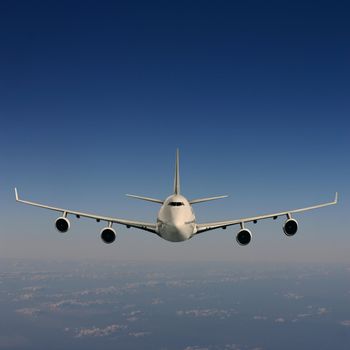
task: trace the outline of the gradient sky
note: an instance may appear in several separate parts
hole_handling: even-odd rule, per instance
[[[0,253],[2,257],[21,257],[69,259],[188,260],[280,261],[349,261],[350,234],[347,221],[349,213],[350,87],[350,37],[349,8],[344,2],[324,1],[110,1],[9,1],[0,2],[0,218],[1,222]],[[299,215],[300,233],[291,240],[282,233],[282,220],[262,222],[253,227],[253,241],[249,247],[238,247],[234,238],[238,228],[208,232],[188,242],[177,244],[166,242],[149,233],[117,227],[119,235],[115,244],[106,247],[99,239],[99,232],[103,225],[90,220],[72,220],[70,233],[62,237],[53,227],[55,213],[15,204],[13,187],[17,186],[24,198],[75,209],[126,218],[155,221],[158,205],[129,199],[123,195],[129,193],[165,198],[172,190],[175,150],[180,147],[182,190],[187,197],[229,194],[229,199],[195,206],[198,222],[235,218],[304,206],[333,199],[335,190],[340,192],[339,206]]]

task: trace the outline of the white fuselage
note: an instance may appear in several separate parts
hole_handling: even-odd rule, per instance
[[[196,225],[195,216],[192,207],[187,199],[181,195],[175,194],[168,197],[164,202],[159,211],[157,219],[157,232],[164,240],[175,242],[184,241],[190,239],[196,232]]]

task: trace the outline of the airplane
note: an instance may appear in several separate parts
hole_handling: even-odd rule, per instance
[[[283,230],[286,236],[294,236],[298,230],[298,222],[291,216],[293,214],[337,204],[338,200],[338,193],[336,193],[334,201],[299,209],[289,210],[275,213],[225,221],[220,221],[208,223],[197,223],[192,206],[196,204],[228,197],[226,195],[188,200],[180,193],[179,150],[176,150],[176,156],[174,182],[174,186],[173,193],[164,200],[135,195],[127,194],[128,197],[139,199],[160,204],[161,206],[158,214],[156,223],[149,223],[104,216],[50,206],[38,203],[20,199],[16,187],[15,194],[16,201],[26,204],[62,213],[62,215],[56,219],[55,226],[58,231],[64,233],[70,229],[70,222],[67,217],[69,215],[76,216],[76,218],[84,217],[93,219],[98,222],[102,221],[107,223],[107,226],[102,229],[100,233],[100,237],[104,243],[109,244],[114,242],[116,238],[116,232],[112,225],[118,224],[151,232],[168,241],[173,242],[182,242],[204,232],[220,228],[225,229],[230,226],[239,225],[240,229],[236,236],[237,243],[242,246],[247,246],[251,241],[253,233],[244,225],[251,222],[255,224],[260,220],[272,218],[274,220],[281,216],[287,217],[283,226]]]

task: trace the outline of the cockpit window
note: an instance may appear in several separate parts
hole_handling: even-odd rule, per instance
[[[169,205],[172,206],[182,206],[185,204],[182,202],[169,202]]]

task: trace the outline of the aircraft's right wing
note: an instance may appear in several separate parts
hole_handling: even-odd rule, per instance
[[[18,193],[16,187],[15,189],[16,202],[19,202],[30,205],[50,210],[55,211],[61,213],[64,218],[69,214],[74,215],[78,218],[83,217],[94,219],[98,222],[100,221],[104,221],[108,223],[114,223],[123,225],[128,228],[132,227],[143,230],[158,234],[156,233],[156,224],[136,221],[105,216],[98,215],[94,214],[86,213],[78,211],[61,208],[46,205],[34,202],[23,200],[19,198]]]
[[[207,231],[220,228],[225,228],[229,226],[240,224],[242,227],[244,223],[252,222],[256,223],[257,221],[270,218],[276,219],[281,216],[286,216],[289,218],[292,214],[320,208],[323,207],[332,205],[337,204],[338,198],[338,193],[336,193],[334,201],[321,204],[303,208],[286,211],[270,214],[263,215],[252,217],[244,218],[233,220],[224,221],[208,223],[201,224],[197,224],[197,234]]]

